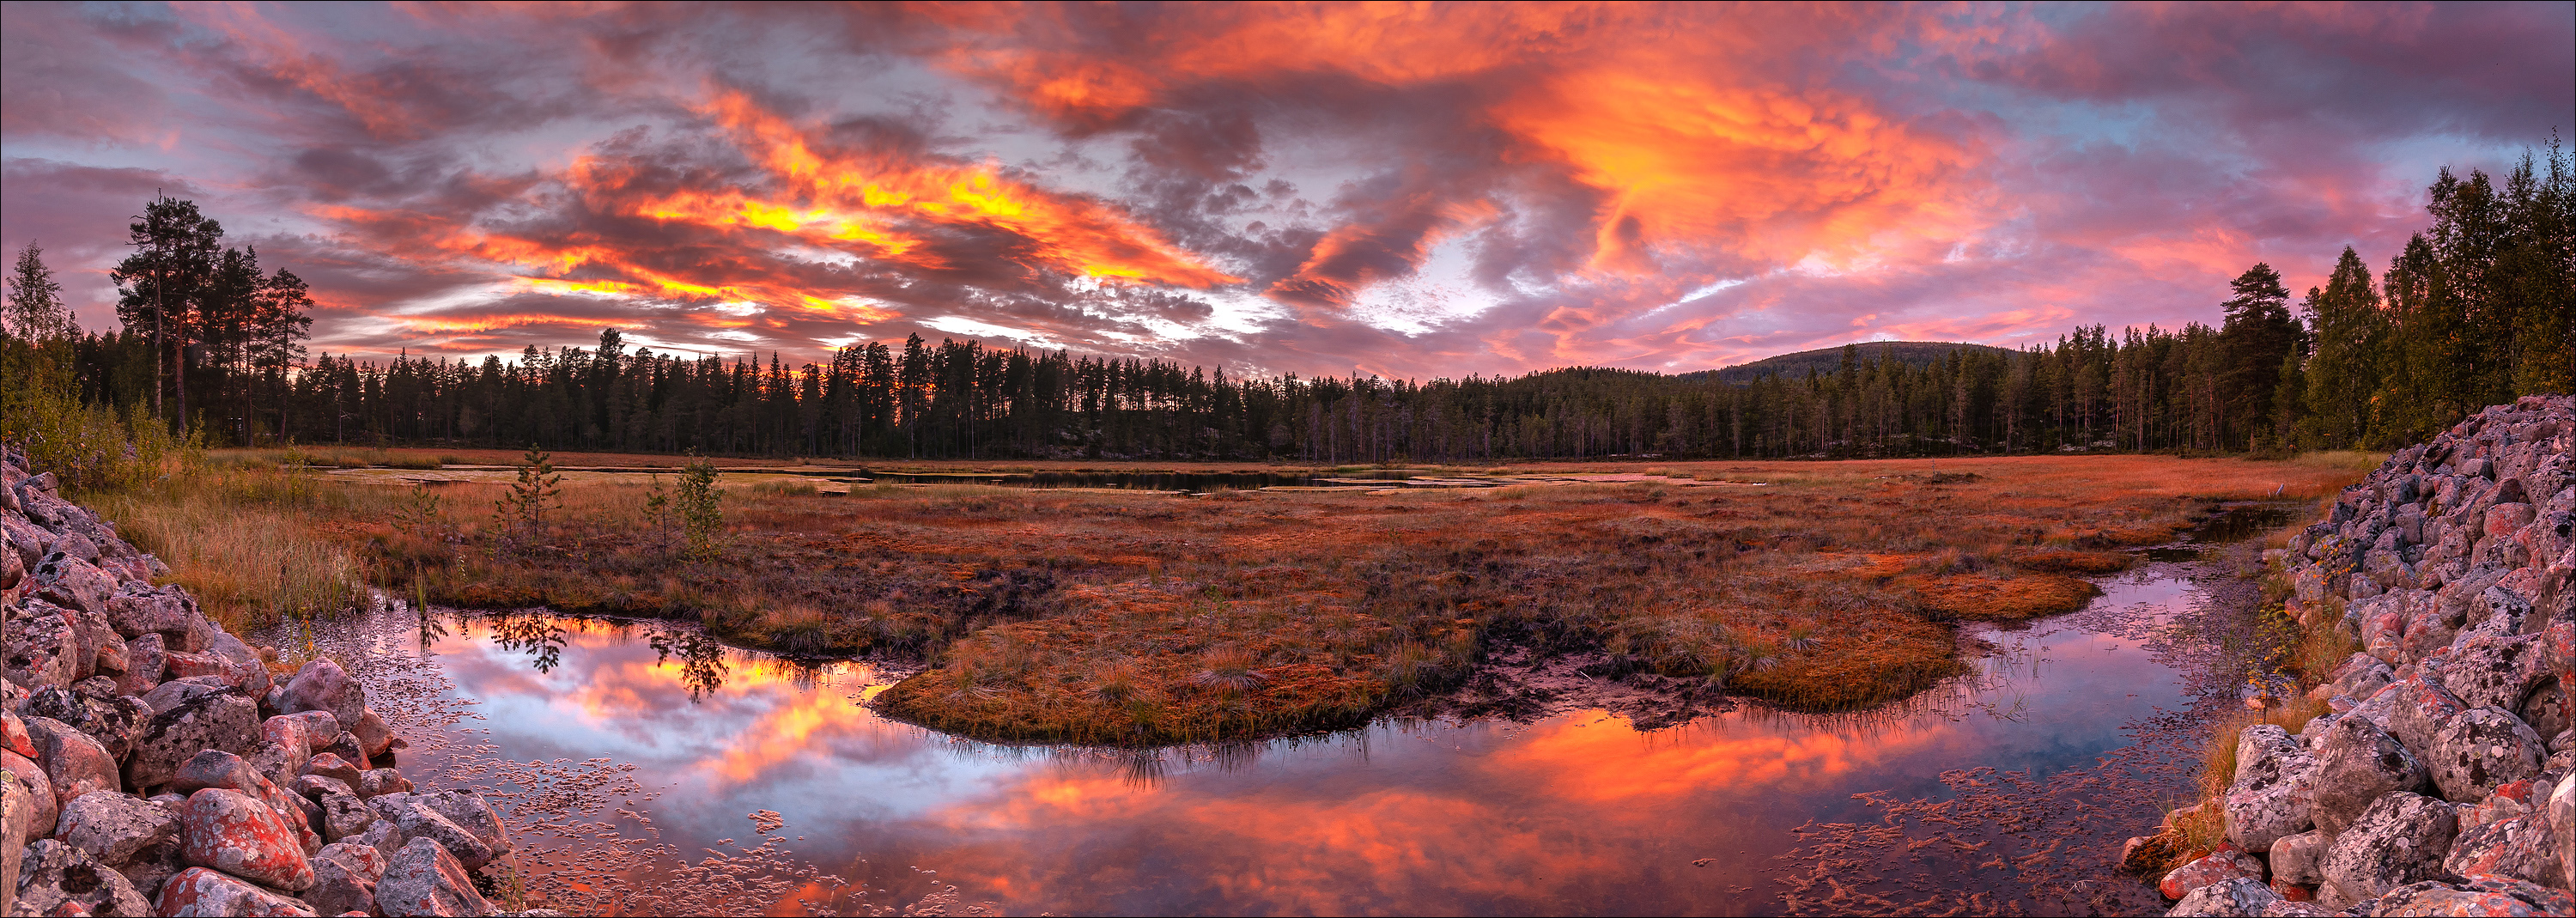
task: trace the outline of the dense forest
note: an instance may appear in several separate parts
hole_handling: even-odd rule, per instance
[[[1595,367],[1467,379],[1247,378],[1166,361],[993,348],[971,341],[855,344],[819,364],[654,354],[604,330],[596,347],[530,348],[516,360],[304,358],[310,296],[290,271],[262,276],[255,251],[223,248],[221,228],[186,201],[154,201],[131,227],[135,254],[116,270],[122,331],[83,334],[71,327],[37,250],[22,251],[11,285],[6,341],[14,378],[43,379],[90,409],[189,422],[207,441],[527,446],[561,449],[897,458],[1227,458],[1329,463],[1498,460],[1652,454],[1713,457],[1913,455],[2084,450],[2233,451],[2392,445],[2421,437],[2484,405],[2522,394],[2576,390],[2576,160],[2554,142],[2501,179],[2442,171],[2427,193],[2430,222],[2377,275],[2356,251],[2344,249],[2329,281],[2295,304],[2275,269],[2257,263],[2233,281],[2216,326],[2075,329],[2053,344],[2016,351],[1961,347],[1929,362],[1851,345],[1833,367],[1734,383],[1707,372],[1674,376]],[[0,436],[19,436],[26,399],[12,397]]]

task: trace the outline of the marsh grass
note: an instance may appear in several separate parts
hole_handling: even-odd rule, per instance
[[[2094,588],[2081,577],[2126,565],[2121,546],[2164,541],[2210,512],[2194,488],[2326,495],[2349,477],[2337,467],[2135,457],[1923,463],[1669,464],[1658,481],[1366,494],[1367,490],[1227,494],[1223,500],[1128,492],[880,484],[822,495],[807,480],[725,474],[722,536],[704,557],[682,551],[649,514],[652,481],[640,475],[568,477],[543,542],[498,551],[501,526],[487,513],[505,486],[470,482],[419,489],[279,469],[282,452],[215,462],[184,486],[129,495],[119,510],[160,541],[178,574],[246,623],[331,605],[356,576],[441,605],[688,619],[727,641],[799,655],[881,655],[933,664],[875,696],[881,711],[939,729],[989,739],[1150,745],[1353,726],[1389,708],[1454,689],[1501,648],[1606,654],[1616,670],[1711,682],[1791,708],[1840,711],[1903,697],[1963,671],[1949,619],[2029,617],[2080,608]],[[1769,483],[1766,487],[1693,486],[1695,478]],[[344,574],[306,582],[268,571]]]

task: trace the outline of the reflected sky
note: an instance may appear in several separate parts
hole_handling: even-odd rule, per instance
[[[664,839],[687,851],[746,834],[745,814],[762,809],[784,813],[796,856],[831,872],[856,859],[933,869],[972,901],[997,900],[1012,913],[1773,913],[1795,826],[1876,819],[1857,792],[1932,799],[1952,793],[1941,773],[1984,765],[2046,777],[2133,742],[2127,724],[2187,705],[2182,678],[2141,646],[2139,628],[2106,628],[2096,617],[2078,614],[2021,630],[1975,629],[1998,649],[1977,671],[1897,708],[1869,715],[1805,716],[1750,707],[1649,734],[1595,711],[1530,723],[1383,723],[1364,730],[1228,750],[1168,750],[1158,754],[980,745],[878,718],[860,704],[884,681],[863,662],[805,666],[725,650],[719,687],[697,684],[649,641],[658,628],[563,620],[552,667],[539,672],[524,641],[503,646],[488,623],[471,621],[431,644],[459,694],[476,700],[498,756],[518,761],[604,756],[638,764],[645,785],[669,788],[649,804]],[[2112,584],[2096,608],[2179,608],[2194,595],[2169,565],[2154,565]]]

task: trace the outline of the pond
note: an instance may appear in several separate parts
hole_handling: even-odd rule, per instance
[[[1673,728],[1645,732],[1600,711],[1523,722],[1382,722],[1360,730],[1239,746],[1146,752],[977,744],[878,717],[860,703],[891,680],[868,662],[799,663],[723,647],[685,628],[532,615],[421,618],[397,606],[335,624],[313,640],[359,668],[414,740],[403,767],[491,788],[525,826],[529,889],[557,907],[638,914],[682,911],[848,914],[900,904],[961,912],[985,902],[1009,913],[1564,913],[1849,914],[1945,912],[2130,913],[2162,908],[2152,889],[2108,869],[2121,844],[2187,795],[2202,719],[2234,702],[2232,678],[2211,666],[2225,623],[2208,599],[2219,561],[2151,561],[2110,580],[2088,610],[2021,627],[1969,626],[1962,639],[1988,645],[1974,672],[1900,705],[1863,714],[1805,715],[1747,704]]]

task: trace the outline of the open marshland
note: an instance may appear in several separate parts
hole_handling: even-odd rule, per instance
[[[1225,740],[1358,726],[1385,712],[1527,712],[1536,700],[1499,672],[1570,659],[1585,682],[1627,677],[1679,710],[1741,696],[1800,711],[1850,710],[1905,697],[1965,671],[1957,623],[2019,620],[2080,609],[2099,592],[2091,579],[2132,565],[2130,547],[2167,542],[2228,500],[2317,498],[2358,477],[2368,458],[2324,453],[2285,463],[2143,456],[1773,463],[1569,464],[1414,471],[1458,486],[1358,485],[1199,492],[888,483],[888,472],[1014,473],[992,465],[729,471],[716,477],[722,524],[704,550],[691,551],[666,503],[671,477],[623,471],[570,472],[536,523],[495,514],[512,486],[472,474],[425,486],[396,475],[449,462],[392,450],[361,475],[281,468],[270,454],[217,456],[223,468],[112,507],[140,543],[163,553],[213,610],[249,625],[297,616],[304,563],[270,556],[299,551],[436,606],[685,620],[737,645],[803,657],[870,657],[901,676],[871,700],[886,715],[975,739],[1135,746]],[[616,468],[623,457],[557,456],[565,468]],[[1367,470],[1209,468],[1328,477]],[[1172,472],[1172,465],[1101,468],[1096,473]]]

